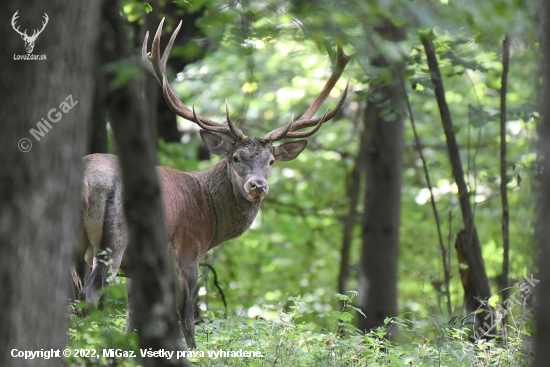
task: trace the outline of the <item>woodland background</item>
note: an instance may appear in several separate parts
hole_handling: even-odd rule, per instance
[[[81,156],[95,152],[121,153],[117,135],[145,138],[157,164],[187,171],[205,169],[215,162],[201,142],[195,124],[179,119],[168,109],[156,81],[140,66],[139,53],[146,30],[152,34],[165,15],[164,43],[180,20],[184,22],[169,60],[172,84],[182,100],[213,120],[223,120],[226,97],[237,125],[249,136],[260,136],[306,110],[331,73],[331,55],[337,44],[355,55],[323,108],[333,107],[349,78],[351,87],[343,111],[312,137],[306,150],[296,160],[276,165],[269,180],[270,191],[254,224],[243,236],[212,250],[203,261],[199,302],[203,346],[232,346],[252,340],[270,356],[257,365],[317,365],[366,364],[431,365],[432,357],[446,365],[545,365],[550,353],[550,316],[533,310],[549,310],[550,273],[543,265],[550,257],[548,173],[549,104],[550,6],[547,1],[498,0],[384,1],[217,1],[148,2],[125,0],[66,4],[62,2],[10,2],[0,16],[2,45],[2,85],[0,179],[1,302],[0,365],[58,365],[59,361],[21,361],[8,356],[12,349],[107,347],[136,348],[148,342],[122,334],[125,292],[121,278],[112,282],[108,306],[88,319],[71,317],[68,338],[66,303],[70,296],[70,261],[77,238]],[[477,297],[486,298],[495,310],[513,294],[523,300],[487,339],[469,344],[468,329],[441,329],[442,323],[478,309]],[[47,62],[12,61],[11,54],[24,52],[21,40],[9,24],[16,9],[29,30],[46,11],[51,21],[36,43],[36,53],[47,53]],[[14,148],[51,108],[70,94],[80,103],[26,154]],[[140,360],[67,360],[71,365],[141,364]],[[531,275],[539,281],[531,295],[517,289],[525,277]],[[243,337],[255,327],[274,331],[266,340]],[[296,350],[305,350],[299,334],[308,334],[313,346],[307,361]],[[123,102],[126,91],[131,94],[143,113]],[[112,131],[110,122],[117,113],[123,118]]]

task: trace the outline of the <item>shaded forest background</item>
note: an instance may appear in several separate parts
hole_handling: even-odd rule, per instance
[[[1,18],[3,37],[10,40],[4,56],[23,51],[20,39],[9,25],[15,9],[26,9],[37,20],[46,11],[51,19],[82,18],[82,25],[70,22],[58,32],[82,53],[63,87],[17,119],[10,105],[25,106],[9,98],[2,109],[6,126],[17,126],[0,143],[6,150],[4,167],[20,167],[2,172],[3,217],[1,239],[10,245],[1,268],[4,282],[25,289],[28,278],[12,284],[13,272],[25,270],[35,259],[6,265],[11,257],[17,258],[17,245],[21,240],[29,253],[46,238],[52,250],[61,242],[60,253],[48,251],[51,263],[62,257],[56,283],[42,296],[46,299],[59,288],[58,306],[68,297],[71,247],[76,240],[80,156],[98,151],[118,154],[109,122],[114,92],[131,81],[138,84],[144,100],[141,107],[148,137],[157,150],[157,164],[187,171],[210,168],[217,158],[211,157],[199,138],[197,125],[178,118],[168,109],[156,81],[136,62],[146,30],[153,32],[163,16],[167,17],[164,32],[168,36],[182,18],[183,26],[169,60],[173,87],[187,106],[194,105],[200,114],[219,121],[225,118],[224,104],[227,97],[236,125],[250,136],[261,136],[305,111],[330,74],[332,52],[337,44],[355,56],[324,107],[332,107],[350,79],[351,86],[344,110],[310,139],[308,147],[296,160],[275,167],[270,178],[270,191],[254,224],[244,235],[213,250],[203,260],[198,298],[200,318],[215,320],[233,315],[274,319],[299,304],[300,323],[331,329],[333,310],[352,305],[361,311],[335,317],[364,331],[387,326],[390,317],[423,322],[423,336],[434,338],[451,316],[466,315],[479,307],[475,297],[486,298],[494,309],[514,295],[523,301],[510,312],[521,320],[504,321],[522,329],[523,350],[529,356],[537,326],[531,309],[537,305],[543,310],[547,298],[517,290],[527,275],[539,280],[536,291],[550,287],[544,264],[548,241],[544,189],[548,185],[544,143],[537,152],[537,135],[547,133],[548,61],[550,37],[546,2],[512,0],[492,1],[349,1],[345,2],[267,1],[218,2],[209,0],[178,2],[122,0],[118,5],[107,1],[61,11],[62,3],[12,4]],[[68,115],[26,154],[14,147],[47,111],[70,93],[79,94],[79,115]],[[53,54],[55,26],[50,23],[35,46],[50,57],[36,72],[31,64],[9,60],[11,69],[27,76],[19,93],[22,99],[32,89],[34,73],[49,75],[53,67],[62,76],[62,65],[49,66],[64,53]],[[65,192],[36,184],[43,178],[58,175],[71,194],[57,213],[37,215],[13,228],[13,212],[25,218],[24,205],[35,208],[43,196],[53,208]],[[113,314],[109,322],[123,322],[124,288],[114,285],[110,297]],[[108,55],[113,32],[127,41],[128,51],[112,61]],[[0,345],[23,349],[12,340],[26,340],[24,327],[0,340]],[[121,28],[110,30],[105,3],[120,13]],[[12,286],[6,286],[9,300],[36,300],[30,290],[18,298]],[[18,85],[6,68],[1,83]],[[51,320],[63,335],[63,314]],[[15,234],[32,227],[39,228],[29,238]],[[117,334],[111,342],[122,346],[127,337]],[[397,326],[383,332],[398,341]],[[538,325],[548,325],[548,316],[538,313]],[[64,222],[53,217],[68,217],[74,212],[74,222]],[[40,233],[62,228],[56,237]],[[85,79],[82,91],[70,88]],[[16,308],[14,304],[4,298],[5,309]],[[82,330],[72,324],[72,337]],[[38,342],[31,342],[35,349],[47,348]],[[86,41],[78,45],[71,33]],[[538,348],[540,361],[548,351]],[[58,152],[44,158],[44,152]],[[30,182],[24,191],[18,186]]]

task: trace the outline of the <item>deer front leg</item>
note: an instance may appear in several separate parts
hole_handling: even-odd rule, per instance
[[[196,349],[194,316],[195,298],[195,293],[198,276],[198,261],[188,261],[182,260],[177,263],[178,284],[177,285],[176,294],[177,306],[181,325],[188,349]]]

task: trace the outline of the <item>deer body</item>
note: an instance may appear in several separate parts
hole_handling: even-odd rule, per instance
[[[194,328],[193,312],[186,312],[185,309],[194,306],[193,299],[195,292],[199,261],[208,250],[228,240],[239,236],[249,228],[258,212],[261,201],[250,201],[245,198],[235,189],[229,176],[229,169],[227,160],[223,160],[205,171],[185,172],[166,167],[158,167],[157,171],[162,190],[170,252],[175,264],[175,273],[178,284],[176,295],[181,320],[188,345],[193,345],[194,341],[188,339]],[[123,252],[128,244],[122,205],[122,184],[117,156],[105,154],[93,154],[84,158],[85,168],[82,197],[83,227],[83,241],[81,245],[79,257],[92,267],[92,272],[82,290],[85,299],[96,303],[99,298],[94,292],[104,285],[110,269],[115,273],[121,267],[128,274]],[[109,257],[110,264],[105,264],[97,254],[109,247],[112,252]],[[80,274],[74,274],[81,279],[85,278],[81,270]]]
[[[157,168],[164,202],[169,252],[171,256],[176,283],[176,295],[179,317],[188,348],[195,348],[194,327],[194,300],[200,259],[210,249],[228,240],[239,236],[249,228],[257,214],[262,200],[269,192],[267,181],[273,164],[277,161],[289,161],[298,156],[307,145],[307,140],[295,140],[275,146],[273,142],[287,138],[301,138],[310,136],[319,130],[322,124],[334,116],[342,106],[346,96],[347,87],[335,108],[320,118],[312,118],[329,94],[350,58],[339,48],[334,70],[321,93],[302,117],[261,137],[250,138],[233,125],[226,102],[227,126],[197,115],[179,100],[166,78],[166,61],[181,24],[175,30],[161,59],[160,56],[160,37],[162,21],[153,42],[151,55],[147,53],[147,33],[144,43],[142,56],[146,69],[152,73],[163,87],[163,93],[169,106],[176,114],[194,122],[202,128],[200,135],[210,152],[224,158],[210,169],[188,173],[165,167]],[[124,254],[127,244],[127,233],[122,202],[123,189],[116,156],[104,154],[93,154],[84,158],[85,168],[82,195],[82,240],[73,271],[73,277],[83,299],[95,303],[100,299],[96,292],[106,284],[110,269],[115,275],[120,267],[124,268]],[[83,284],[86,262],[92,267],[91,273]],[[311,126],[315,127],[308,131],[295,131]],[[127,330],[133,330],[129,320]]]

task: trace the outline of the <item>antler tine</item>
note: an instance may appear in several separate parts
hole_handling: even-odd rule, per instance
[[[295,118],[294,114],[293,114],[289,123],[270,132],[263,137],[263,139],[269,142],[272,142],[280,140],[286,136],[290,130],[294,122],[294,118]]]
[[[337,46],[337,55],[336,60],[333,67],[333,70],[323,89],[313,102],[306,112],[296,121],[299,122],[306,120],[310,120],[320,108],[332,90],[336,83],[340,77],[344,69],[347,64],[351,59],[353,55],[346,55],[343,51],[343,46]],[[316,124],[314,123],[306,126],[312,126]]]
[[[239,140],[241,140],[245,138],[245,136],[242,131],[234,126],[229,112],[228,103],[227,98],[226,101],[225,105],[226,111],[226,117],[229,128],[232,134]]]
[[[317,132],[321,125],[334,117],[340,110],[347,96],[347,91],[349,87],[349,78],[347,85],[334,109],[328,111],[320,118],[312,119],[313,115],[317,112],[327,98],[342,74],[344,69],[351,59],[353,55],[346,55],[343,51],[343,47],[337,46],[337,58],[334,63],[333,70],[323,89],[313,102],[306,112],[295,122],[291,122],[288,126],[280,127],[267,134],[264,139],[271,141],[275,141],[285,138],[300,138],[310,136]],[[306,132],[296,132],[294,131],[315,125],[315,128]]]
[[[349,78],[347,84],[337,104],[333,109],[329,111],[324,122],[326,122],[330,120],[339,112],[345,101],[349,87]],[[299,130],[303,128],[310,127],[316,125],[322,118],[314,118],[316,119],[304,120],[300,120],[296,121],[291,131]]]
[[[148,71],[156,77],[159,82],[160,84],[161,82],[155,72],[151,62],[148,57],[147,47],[149,35],[149,31],[147,31],[144,40],[142,47],[142,61],[145,68]]]
[[[284,136],[281,138],[303,138],[308,137],[316,133],[320,128],[325,121],[328,121],[329,117],[329,109],[327,109],[327,110],[323,116],[321,117],[317,123],[314,128],[308,131],[296,132],[289,132]]]
[[[201,121],[201,117],[196,115],[194,105],[192,107],[193,121],[203,129],[209,131],[223,133],[227,133],[230,131],[224,126],[208,126]]]
[[[163,81],[163,75],[165,72],[165,66],[163,69],[162,65],[159,65],[160,43],[160,37],[165,18],[163,18],[160,23],[156,33],[153,39],[151,52],[152,53],[148,54],[147,49],[148,40],[149,36],[149,31],[147,31],[142,48],[142,60],[144,64],[146,69],[156,77],[161,85]]]
[[[160,41],[163,26],[165,18],[163,18],[160,23],[152,43],[151,54],[147,53],[147,45],[149,36],[149,32],[146,33],[142,49],[142,60],[146,69],[155,76],[162,86],[165,99],[171,110],[178,115],[186,119],[196,123],[203,129],[213,131],[227,133],[231,134],[231,130],[227,127],[215,121],[197,115],[186,106],[177,96],[166,77],[166,64],[172,47],[176,37],[182,25],[181,21],[174,31],[161,58]]]

